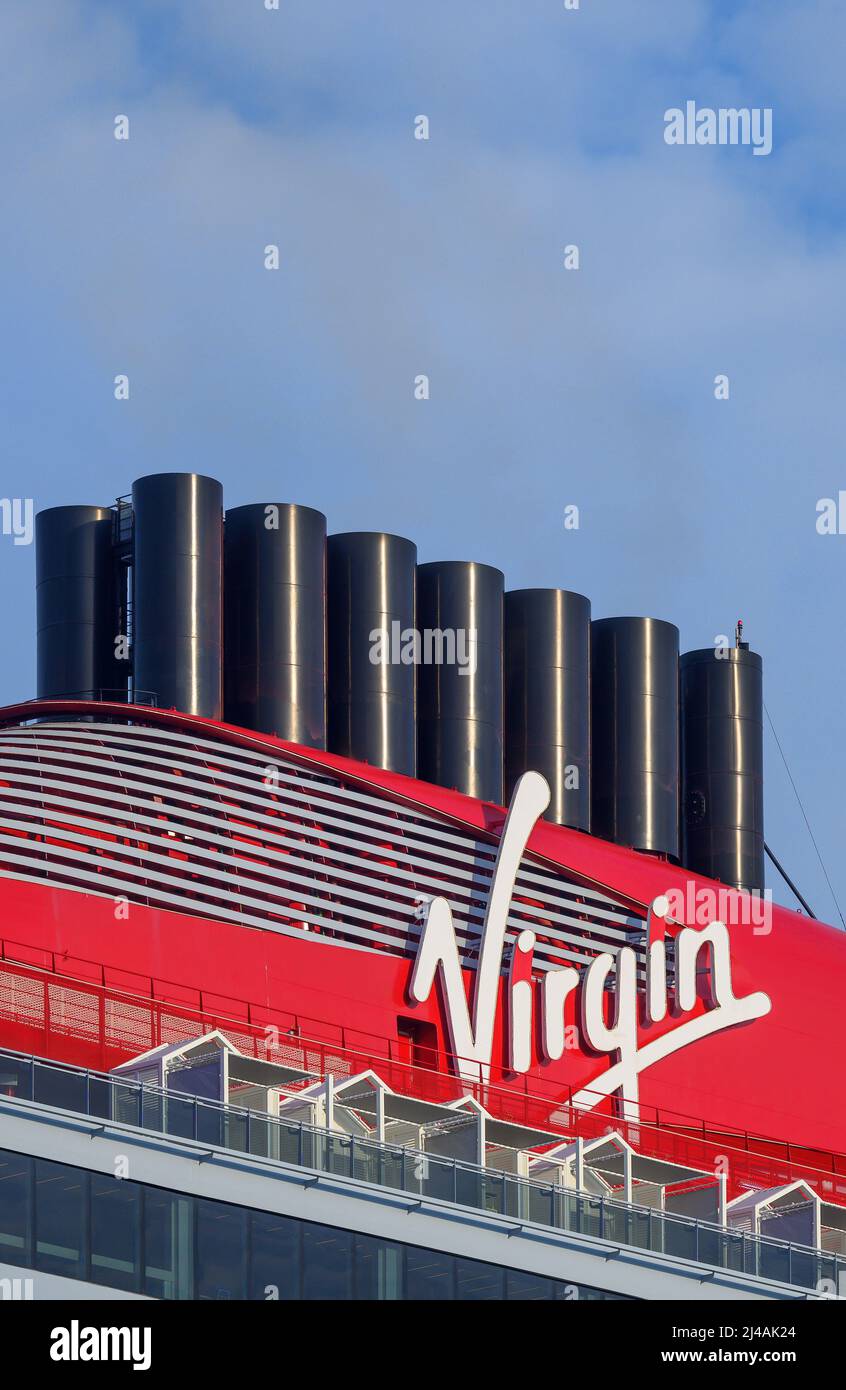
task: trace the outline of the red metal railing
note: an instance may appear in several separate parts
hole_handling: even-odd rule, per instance
[[[426,1063],[419,1048],[412,1057],[410,1042],[356,1032],[320,1020],[193,992],[192,1003],[184,1002],[187,991],[171,983],[144,976],[144,993],[135,975],[132,988],[118,988],[100,962],[74,960],[71,974],[63,957],[5,939],[0,941],[0,1045],[105,1071],[153,1047],[219,1029],[244,1053],[286,1062],[316,1075],[346,1076],[370,1068],[394,1091],[443,1104],[470,1093],[496,1117],[559,1134],[564,1138],[595,1138],[614,1130],[624,1135],[640,1153],[706,1171],[727,1171],[730,1195],[751,1188],[769,1188],[803,1177],[825,1200],[846,1204],[846,1156],[801,1147],[744,1131],[720,1129],[694,1118],[649,1106],[640,1106],[638,1122],[619,1119],[613,1100],[603,1096],[593,1111],[572,1106],[573,1089],[491,1067],[488,1077],[471,1082]]]

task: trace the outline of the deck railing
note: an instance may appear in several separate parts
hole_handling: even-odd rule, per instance
[[[445,1201],[552,1228],[688,1260],[721,1270],[757,1276],[801,1289],[825,1292],[846,1287],[846,1257],[606,1197],[599,1197],[413,1149],[316,1127],[5,1049],[0,1049],[0,1094],[96,1118],[333,1175],[348,1177],[426,1199]]]

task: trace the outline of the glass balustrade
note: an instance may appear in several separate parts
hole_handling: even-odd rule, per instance
[[[336,1132],[115,1077],[0,1049],[0,1094],[186,1140],[393,1189],[421,1199],[454,1203],[515,1220],[523,1221],[809,1289],[827,1280],[839,1288],[846,1273],[846,1258],[781,1241],[603,1197],[590,1196],[445,1157]]]

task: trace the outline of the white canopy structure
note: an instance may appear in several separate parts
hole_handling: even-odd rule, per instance
[[[704,1217],[725,1224],[725,1178],[691,1167],[641,1155],[616,1131],[589,1141],[578,1139],[561,1143],[529,1159],[529,1177],[551,1181],[567,1188],[600,1196],[616,1197],[630,1203]]]
[[[318,1144],[322,1133],[374,1141],[388,1147],[391,1161],[404,1152],[424,1160],[455,1162],[469,1180],[472,1168],[513,1175],[557,1187],[704,1220],[720,1226],[837,1252],[846,1252],[846,1207],[823,1202],[809,1185],[801,1180],[779,1187],[744,1194],[727,1203],[725,1176],[639,1153],[621,1133],[612,1130],[591,1140],[566,1139],[554,1132],[499,1119],[469,1094],[446,1103],[426,1101],[393,1091],[373,1069],[347,1076],[323,1075],[244,1055],[221,1031],[212,1031],[198,1038],[158,1046],[113,1069],[114,1077],[158,1088],[175,1096],[206,1100],[290,1122],[287,1138],[268,1128],[265,1151],[269,1157],[284,1158],[285,1143]]]
[[[727,1218],[730,1227],[773,1238],[819,1248],[821,1243],[821,1200],[815,1191],[803,1180],[798,1180],[787,1185],[745,1193],[728,1203]]]
[[[274,1100],[280,1089],[311,1076],[309,1072],[256,1058],[245,1056],[217,1029],[197,1038],[170,1044],[163,1044],[113,1068],[112,1075],[182,1094],[273,1114],[275,1110]]]

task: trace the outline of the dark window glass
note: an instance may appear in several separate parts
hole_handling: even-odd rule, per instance
[[[0,1263],[27,1265],[67,1276],[165,1299],[346,1300],[524,1300],[589,1301],[623,1296],[333,1228],[219,1202],[203,1200],[0,1150]],[[144,1250],[143,1279],[140,1268],[140,1249]]]
[[[168,1095],[167,1098],[147,1093],[144,1099],[144,1115],[143,1124],[148,1128],[159,1128],[172,1135],[185,1138],[195,1137],[196,1122],[195,1113],[196,1108],[194,1100],[176,1095]]]
[[[85,1278],[86,1231],[85,1224],[89,1175],[86,1171],[42,1160],[35,1160],[35,1199],[36,1267],[43,1271],[78,1278]]]
[[[352,1237],[350,1233],[310,1223],[303,1223],[303,1299],[350,1299],[352,1295]]]
[[[407,1298],[411,1300],[454,1300],[454,1266],[455,1262],[451,1256],[435,1252],[414,1248],[407,1248]]]
[[[195,1297],[199,1300],[243,1300],[246,1295],[246,1213],[244,1209],[217,1202],[196,1201],[196,1276]]]
[[[34,1068],[34,1099],[40,1103],[87,1114],[86,1093],[86,1077],[84,1073],[69,1071],[36,1061]]]
[[[823,1276],[822,1272],[821,1263],[815,1251],[792,1247],[789,1254],[787,1282],[808,1288],[813,1288]]]
[[[91,1075],[89,1079],[88,1096],[88,1114],[94,1117],[103,1118],[112,1118],[112,1085],[110,1079]]]
[[[125,1290],[136,1291],[140,1284],[140,1240],[141,1192],[139,1187],[126,1181],[99,1174],[91,1174],[91,1278],[94,1282]]]
[[[223,1100],[223,1053],[208,1060],[199,1061],[171,1069],[167,1077],[167,1087],[169,1091],[192,1095],[218,1101]]]
[[[254,1211],[250,1216],[251,1234],[251,1258],[248,1297],[254,1300],[296,1300],[300,1298],[300,1223],[284,1216]]]
[[[403,1298],[403,1247],[395,1243],[371,1237],[356,1235],[354,1242],[355,1276],[355,1297],[359,1300],[399,1300]]]
[[[32,1231],[32,1206],[31,1201],[33,1162],[31,1158],[11,1153],[0,1153],[0,1262],[16,1265],[30,1265],[32,1261],[31,1249]]]
[[[143,1292],[153,1297],[163,1299],[184,1299],[193,1297],[193,1201],[187,1198],[153,1188],[144,1188],[144,1211],[145,1268]]]
[[[504,1296],[504,1271],[499,1267],[472,1260],[458,1258],[456,1262],[457,1299],[463,1301],[502,1300]]]
[[[554,1281],[547,1278],[520,1271],[506,1271],[506,1296],[508,1300],[519,1301],[547,1301],[553,1299]]]
[[[0,1092],[3,1096],[21,1099],[32,1099],[32,1091],[34,1060],[18,1058],[4,1052],[0,1052]]]
[[[225,1128],[225,1112],[221,1109],[198,1102],[196,1102],[196,1136],[201,1142],[215,1146],[222,1146],[226,1145]]]
[[[558,1301],[579,1302],[605,1300],[618,1301],[629,1301],[628,1296],[599,1290],[590,1287],[568,1283],[556,1280],[554,1297]]]
[[[663,1247],[666,1253],[692,1260],[696,1260],[697,1248],[697,1231],[694,1223],[659,1215],[654,1219],[663,1225],[664,1237]]]
[[[759,1247],[760,1253],[759,1273],[764,1277],[782,1282],[788,1282],[790,1275],[790,1251],[788,1247],[764,1243]]]

